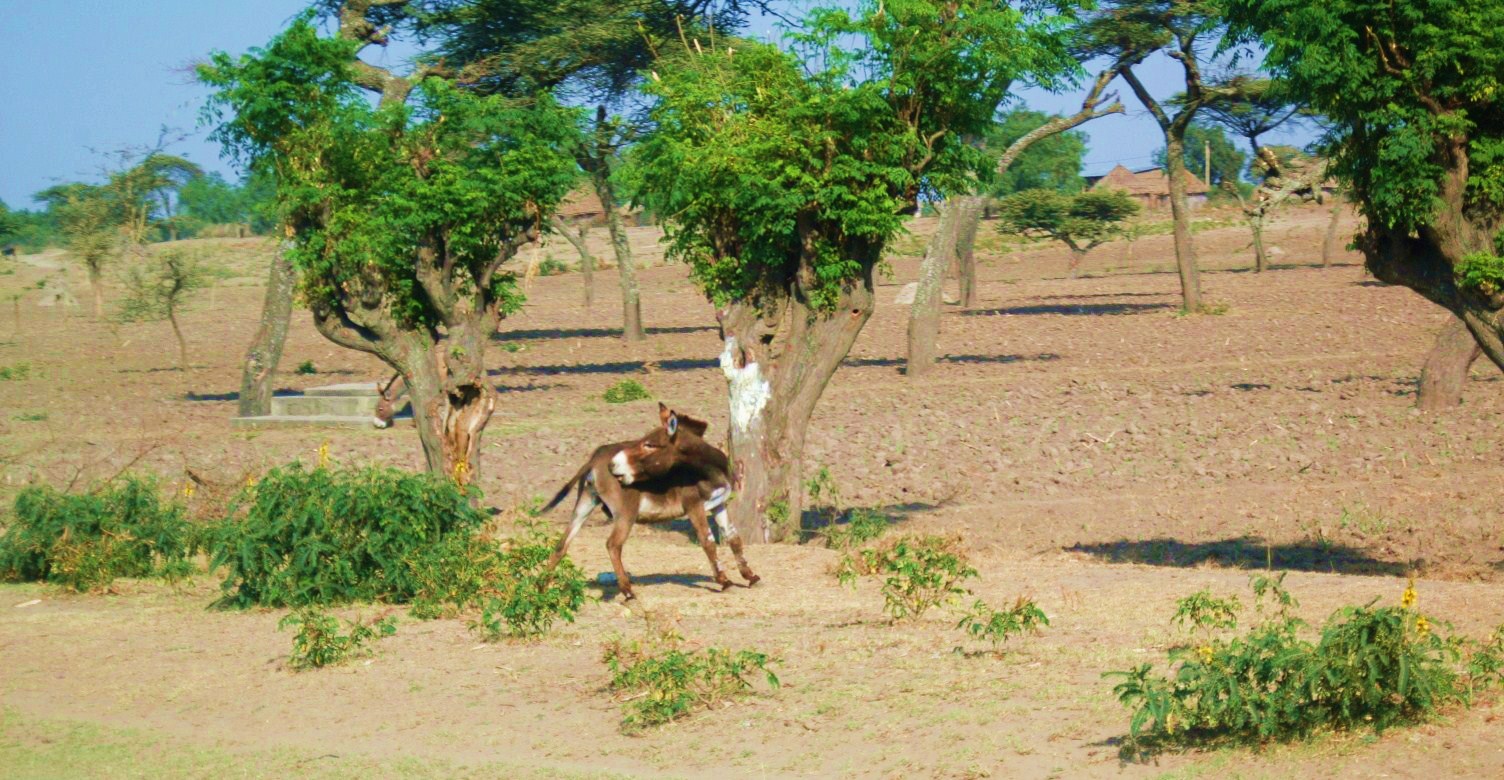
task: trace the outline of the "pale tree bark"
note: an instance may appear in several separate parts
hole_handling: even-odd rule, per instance
[[[780,541],[798,528],[803,509],[802,462],[806,432],[820,396],[871,315],[875,301],[869,269],[867,276],[844,287],[832,311],[811,309],[800,294],[760,307],[746,303],[732,305],[718,313],[724,348],[719,362],[728,382],[730,402],[729,456],[732,462],[737,499],[729,504],[730,516],[741,536],[755,542]]]
[[[170,303],[167,308],[167,315],[177,342],[179,349],[179,370],[186,371],[189,369],[189,363],[187,345],[178,320],[176,307]]]
[[[565,237],[577,251],[580,256],[580,264],[582,279],[584,307],[588,309],[593,306],[594,287],[593,282],[594,258],[588,247],[587,240],[589,226],[586,222],[573,224],[556,215],[551,222],[557,232]]]
[[[906,365],[908,376],[922,375],[934,369],[938,350],[937,342],[945,270],[956,253],[957,230],[956,225],[962,214],[972,206],[966,201],[979,200],[971,197],[949,198],[940,204],[940,220],[933,238],[927,247],[909,320],[907,337],[908,349]]]
[[[98,264],[89,264],[88,269],[88,277],[92,295],[93,316],[97,319],[104,319],[104,298],[102,266]]]
[[[241,417],[269,415],[274,381],[281,358],[290,321],[296,274],[290,261],[283,252],[277,252],[270,265],[260,322],[244,357],[238,412]]]
[[[602,200],[607,209],[606,218],[612,246],[617,265],[623,304],[623,338],[629,342],[644,341],[646,336],[642,320],[640,297],[633,257],[623,220],[613,200],[608,202],[606,195],[602,195]]]
[[[1461,404],[1463,391],[1472,365],[1482,353],[1482,349],[1464,322],[1453,316],[1443,328],[1425,362],[1417,386],[1416,407],[1424,411],[1437,411],[1452,408]]]
[[[949,197],[941,207],[943,213],[953,213],[948,230],[942,215],[942,224],[933,235],[921,264],[920,280],[938,276],[940,280],[932,297],[924,294],[925,282],[921,281],[920,290],[911,309],[911,323],[908,336],[908,372],[910,376],[926,373],[936,360],[943,281],[947,268],[956,265],[962,306],[970,309],[977,304],[975,242],[986,200],[980,196],[969,194]],[[1076,114],[1055,118],[1017,139],[1000,156],[997,166],[997,174],[1005,173],[1017,158],[1033,144],[1045,138],[1067,131],[1096,118],[1125,111],[1115,95],[1106,93],[1106,88],[1120,71],[1117,63],[1098,74]],[[927,361],[924,366],[917,366],[915,360]],[[922,320],[916,329],[914,320]]]
[[[1344,205],[1344,198],[1336,197],[1333,204],[1322,244],[1322,267],[1330,267],[1335,252],[1338,239],[1338,229]]]
[[[1255,272],[1260,273],[1268,269],[1267,253],[1264,243],[1264,231],[1265,217],[1261,209],[1259,212],[1248,216],[1252,235],[1252,241],[1255,257]]]

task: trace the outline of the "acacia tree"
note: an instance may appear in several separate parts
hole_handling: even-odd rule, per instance
[[[1069,266],[1072,276],[1076,275],[1087,253],[1098,246],[1121,235],[1123,222],[1139,213],[1139,205],[1130,195],[1119,190],[1092,190],[1070,195],[1049,190],[1037,189],[1013,194],[998,203],[998,231],[1009,234],[1048,238],[1064,243],[1072,252]]]
[[[1299,119],[1303,107],[1267,79],[1239,77],[1226,81],[1203,109],[1209,119],[1244,139],[1254,159],[1252,171],[1261,180],[1266,182],[1273,170],[1268,164],[1261,164],[1262,136]],[[1269,265],[1263,239],[1264,230],[1269,214],[1275,206],[1263,192],[1256,192],[1252,200],[1246,200],[1238,193],[1251,232],[1255,258],[1255,272],[1263,272]]]
[[[1042,81],[1077,67],[1056,32],[1066,20],[1031,4],[1021,10],[983,0],[904,0],[811,11],[802,33],[791,37],[798,54],[749,40],[694,41],[658,64],[646,88],[655,101],[650,113],[657,130],[637,148],[641,198],[668,219],[669,252],[690,264],[692,277],[717,307],[730,400],[730,450],[738,492],[730,513],[740,533],[755,540],[776,540],[800,522],[802,457],[808,424],[822,392],[874,310],[873,273],[923,189],[945,192],[966,185],[966,171],[976,169],[981,151],[964,140],[984,133],[1009,85],[1025,77]]]
[[[122,277],[127,293],[121,305],[120,320],[127,322],[155,321],[168,320],[179,347],[179,370],[187,370],[189,366],[187,343],[178,317],[196,291],[209,287],[216,273],[199,255],[180,249],[168,249],[129,269]]]
[[[933,368],[938,356],[938,338],[944,274],[949,266],[956,266],[963,307],[976,306],[976,278],[975,241],[986,198],[969,192],[948,198],[940,205],[941,220],[922,260],[918,287],[910,313],[906,370],[909,376],[920,376]],[[1104,91],[1117,74],[1117,64],[1113,63],[1098,74],[1075,114],[1050,118],[1009,140],[1006,144],[994,143],[996,159],[988,158],[983,180],[1017,183],[1020,179],[1010,177],[1012,166],[1038,144],[1054,139],[1066,140],[1062,134],[1093,119],[1124,111],[1114,95]],[[1078,164],[1072,173],[1075,180],[1079,169]]]
[[[1228,0],[1232,20],[1268,48],[1265,65],[1330,122],[1336,175],[1347,184],[1367,223],[1357,242],[1369,270],[1382,281],[1407,286],[1457,315],[1492,361],[1504,368],[1504,249],[1500,235],[1504,222],[1504,6],[1498,3],[1461,3],[1438,0],[1331,0],[1318,4],[1289,0]]]
[[[561,151],[574,145],[576,116],[543,97],[526,101],[475,94],[455,86],[441,65],[424,64],[404,76],[359,60],[361,49],[386,43],[392,28],[381,23],[404,12],[398,0],[348,0],[338,9],[338,33],[322,37],[306,14],[264,48],[236,59],[220,52],[198,71],[217,90],[207,109],[218,123],[214,135],[229,153],[253,169],[274,173],[279,214],[290,236],[288,253],[320,332],[335,343],[378,356],[406,379],[428,468],[467,484],[478,471],[480,437],[497,403],[484,363],[487,345],[501,318],[521,304],[516,278],[505,266],[523,245],[536,239],[574,179],[573,160]]]
[[[1203,309],[1191,222],[1186,161],[1186,135],[1198,111],[1213,97],[1203,72],[1221,40],[1224,26],[1220,5],[1223,0],[1104,0],[1089,27],[1090,52],[1115,56],[1122,64],[1120,74],[1163,132],[1177,266],[1181,283],[1183,311],[1195,313]],[[1156,98],[1139,78],[1135,69],[1156,52],[1162,52],[1180,65],[1184,80],[1184,90],[1173,102]]]
[[[104,275],[106,267],[120,255],[122,235],[121,213],[106,188],[80,183],[53,186],[33,196],[39,202],[46,203],[67,251],[86,271],[91,289],[94,318],[104,318]]]

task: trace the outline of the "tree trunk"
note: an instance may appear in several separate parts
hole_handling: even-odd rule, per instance
[[[186,372],[189,368],[188,353],[185,339],[180,327],[175,306],[169,305],[167,308],[167,315],[179,347],[179,369]]]
[[[955,227],[957,234],[955,245],[955,253],[957,260],[957,276],[962,308],[974,308],[977,304],[975,242],[985,209],[986,198],[978,196],[968,196],[960,199],[962,210],[957,216]]]
[[[833,311],[815,311],[793,295],[777,302],[780,311],[765,313],[746,303],[733,304],[718,314],[724,346],[720,361],[730,396],[729,453],[733,466],[736,496],[728,511],[740,535],[754,542],[779,541],[798,528],[803,511],[802,456],[808,424],[823,391],[873,312],[874,298],[869,269],[868,276],[843,290]]]
[[[493,321],[488,332],[483,322],[470,322],[451,329],[447,336],[436,342],[421,334],[410,335],[403,365],[394,366],[404,376],[428,471],[444,475],[461,485],[469,485],[480,468],[481,436],[495,410],[496,393],[487,379],[484,363],[484,344],[480,341],[496,328]]]
[[[1087,254],[1088,250],[1074,246],[1070,246],[1069,273],[1070,277],[1075,278],[1079,277],[1081,267]]]
[[[1189,313],[1198,313],[1202,311],[1201,294],[1191,226],[1191,211],[1189,206],[1187,175],[1184,158],[1184,139],[1167,131],[1167,163],[1174,237],[1177,265],[1182,288],[1183,310]]]
[[[627,233],[616,204],[612,187],[608,175],[596,176],[596,191],[606,211],[607,226],[618,270],[623,303],[623,337],[627,342],[644,341],[646,336],[642,323],[640,299],[632,254]]]
[[[1441,331],[1423,367],[1417,388],[1416,407],[1424,411],[1437,411],[1452,408],[1461,404],[1463,391],[1471,366],[1482,353],[1482,349],[1463,321],[1454,316]]]
[[[1333,205],[1322,245],[1322,267],[1330,267],[1336,246],[1339,224],[1343,207],[1343,201],[1338,197]]]
[[[580,256],[580,263],[583,285],[584,307],[588,309],[593,306],[593,281],[594,259],[588,248],[587,239],[589,228],[587,224],[581,223],[576,226],[569,223],[556,215],[553,219],[553,224],[557,232],[564,236],[575,248]]]
[[[280,251],[271,262],[259,325],[244,356],[238,413],[243,417],[270,415],[270,402],[273,392],[273,383],[282,354],[289,325],[296,275],[293,265]]]
[[[909,319],[907,339],[907,375],[912,376],[924,375],[933,369],[937,358],[938,347],[937,342],[945,272],[957,254],[958,224],[968,206],[962,202],[970,198],[948,198],[939,205],[940,215],[939,223],[921,264],[919,280]]]
[[[1264,223],[1264,216],[1260,213],[1249,214],[1249,219],[1255,256],[1255,272],[1260,273],[1268,269],[1267,254],[1263,239]]]
[[[88,269],[88,275],[93,301],[93,311],[95,319],[104,319],[104,295],[102,277],[102,268],[91,265]]]

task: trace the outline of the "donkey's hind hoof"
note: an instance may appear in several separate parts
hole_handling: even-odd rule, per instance
[[[729,578],[717,580],[720,592],[725,592],[733,587],[733,583]]]
[[[754,574],[747,577],[747,587],[751,587],[756,585],[760,581],[760,577]]]

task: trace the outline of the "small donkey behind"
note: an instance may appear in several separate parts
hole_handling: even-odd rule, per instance
[[[557,493],[543,511],[556,507],[573,488],[577,492],[572,520],[549,562],[550,569],[558,563],[592,511],[601,505],[615,522],[607,542],[619,589],[626,601],[635,598],[630,579],[622,563],[621,551],[635,521],[654,522],[689,517],[722,592],[733,585],[721,568],[706,514],[712,513],[724,539],[729,542],[740,573],[749,586],[759,582],[743,555],[743,541],[729,522],[725,505],[731,494],[731,477],[727,455],[703,440],[708,423],[678,414],[660,403],[660,425],[639,440],[604,445],[596,449],[585,465]]]

